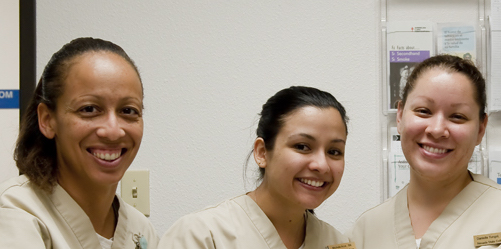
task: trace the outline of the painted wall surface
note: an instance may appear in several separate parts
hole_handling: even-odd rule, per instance
[[[344,1],[159,1],[102,1],[98,0],[76,1],[43,0],[37,2],[37,71],[39,77],[51,55],[71,39],[84,36],[98,37],[110,40],[122,46],[136,62],[140,70],[145,90],[145,129],[142,146],[131,168],[151,170],[151,220],[160,234],[164,233],[175,220],[184,215],[253,189],[255,187],[252,169],[244,180],[243,165],[254,141],[256,124],[262,104],[278,90],[294,85],[307,85],[331,92],[346,108],[350,118],[345,171],[341,185],[335,194],[317,209],[318,216],[344,232],[362,212],[380,202],[380,150],[378,36],[378,6],[374,0]],[[248,168],[256,169],[257,165],[251,161]]]
[[[0,1],[0,73],[1,77],[0,84],[0,101],[12,103],[9,99],[13,99],[12,90],[19,90],[19,5],[18,1]],[[13,152],[18,133],[19,125],[19,108],[10,108],[4,109],[0,103],[0,182],[19,174],[13,158]]]

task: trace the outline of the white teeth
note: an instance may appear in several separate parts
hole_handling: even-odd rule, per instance
[[[432,153],[439,154],[443,154],[447,152],[447,149],[442,149],[434,148],[429,146],[423,145],[423,148],[427,151],[431,152]]]
[[[306,179],[302,179],[301,177],[300,181],[306,184],[316,187],[320,187],[324,185],[324,182],[322,181],[317,181]]]
[[[93,153],[94,156],[103,160],[110,161],[117,159],[121,154],[121,152],[116,152],[118,153],[107,154],[109,153],[103,154],[105,153]]]

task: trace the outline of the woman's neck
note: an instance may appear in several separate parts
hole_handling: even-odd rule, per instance
[[[411,222],[416,238],[421,238],[426,232],[433,221],[437,219],[454,197],[458,195],[472,180],[470,175],[467,171],[463,174],[459,175],[453,179],[449,179],[442,181],[434,181],[421,177],[416,173],[411,170],[411,177],[407,191],[407,201]]]
[[[114,235],[116,220],[115,213],[112,206],[113,201],[115,197],[116,189],[117,185],[104,187],[102,186],[96,186],[91,183],[87,184],[79,184],[75,181],[69,180],[58,176],[58,183],[75,201],[83,210],[89,218],[94,228],[95,232],[106,238],[110,238]]]
[[[302,245],[304,240],[306,231],[305,210],[300,208],[295,208],[283,202],[279,201],[280,198],[278,198],[270,194],[270,193],[262,183],[257,189],[248,194],[257,204],[263,211],[273,224],[285,246],[289,249],[297,249]]]

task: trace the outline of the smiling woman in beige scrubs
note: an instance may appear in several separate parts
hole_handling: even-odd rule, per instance
[[[279,91],[264,104],[257,130],[257,138],[254,143],[253,155],[262,175],[262,182],[254,191],[225,201],[217,205],[181,218],[168,230],[159,243],[159,248],[220,248],[231,248],[316,249],[347,242],[348,239],[328,224],[318,219],[311,210],[317,207],[330,196],[339,186],[344,169],[344,157],[347,135],[346,116],[344,108],[331,94],[309,87],[291,87]]]
[[[485,112],[486,102],[485,82],[480,72],[470,61],[448,55],[439,55],[426,60],[417,66],[409,77],[402,100],[399,104],[397,116],[397,127],[401,137],[401,143],[404,154],[411,167],[409,184],[393,197],[382,204],[364,213],[356,223],[352,231],[348,233],[349,237],[356,242],[358,248],[379,248],[394,249],[425,248],[448,249],[499,248],[501,242],[479,247],[475,245],[486,234],[501,233],[501,223],[498,217],[501,206],[501,191],[499,185],[484,176],[468,172],[468,163],[476,146],[480,143],[484,134],[488,119]]]
[[[22,175],[0,184],[0,248],[73,248],[122,248],[155,249],[158,241],[156,233],[148,220],[140,213],[115,195],[117,184],[137,154],[143,136],[143,92],[141,80],[136,67],[133,62],[121,47],[108,41],[90,38],[78,38],[67,44],[54,54],[45,68],[22,123],[15,154],[17,165]]]

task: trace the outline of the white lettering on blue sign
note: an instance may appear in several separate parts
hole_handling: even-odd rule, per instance
[[[10,99],[14,97],[13,95],[13,91],[0,91],[0,98],[8,98]]]
[[[0,109],[18,109],[20,104],[19,101],[20,101],[19,90],[9,90],[3,89],[1,90],[0,91]]]

